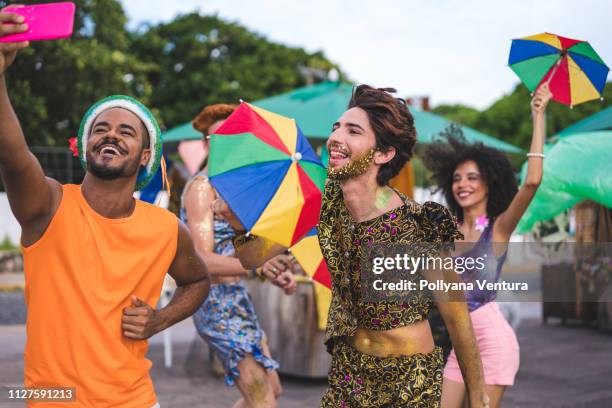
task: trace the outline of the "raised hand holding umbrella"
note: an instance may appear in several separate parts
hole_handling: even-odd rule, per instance
[[[571,107],[574,105],[602,97],[609,69],[601,58],[595,51],[588,42],[564,37],[548,33],[545,33],[513,40],[508,63],[511,68],[532,93],[544,83],[548,84],[554,100]]]

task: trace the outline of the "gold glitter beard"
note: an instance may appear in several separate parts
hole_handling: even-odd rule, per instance
[[[333,169],[332,166],[328,167],[328,178],[335,180],[345,180],[356,177],[365,173],[368,169],[374,158],[375,149],[370,149],[370,150],[359,156],[355,159],[350,161],[345,165],[337,169]]]

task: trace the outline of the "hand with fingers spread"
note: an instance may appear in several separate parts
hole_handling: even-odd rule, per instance
[[[157,311],[134,295],[131,296],[132,306],[124,308],[122,320],[122,330],[125,337],[136,340],[142,340],[147,339],[158,332]]]
[[[531,102],[531,110],[533,115],[543,114],[545,111],[549,102],[553,95],[550,90],[548,83],[545,83],[539,86],[534,95]]]
[[[25,25],[23,16],[14,13],[5,12],[3,8],[0,12],[0,38],[13,34],[25,32],[29,29],[26,23]],[[30,44],[27,42],[0,43],[0,76],[2,76],[13,62],[18,51],[28,46]]]

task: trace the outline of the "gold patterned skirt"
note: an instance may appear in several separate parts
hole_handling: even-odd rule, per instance
[[[361,353],[341,340],[335,342],[332,352],[332,361],[328,377],[329,387],[322,399],[321,408],[439,408],[442,387],[443,357],[442,348],[436,347],[431,353],[406,356],[377,357]]]

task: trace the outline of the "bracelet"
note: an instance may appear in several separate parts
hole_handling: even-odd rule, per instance
[[[542,153],[535,153],[531,152],[526,154],[527,157],[532,157],[545,158],[545,155]]]
[[[235,248],[238,248],[247,243],[253,240],[257,239],[257,236],[251,234],[245,233],[247,234],[239,234],[235,236],[232,238],[232,242]]]
[[[247,270],[246,277],[249,279],[257,278],[261,280],[261,281],[265,281],[266,279],[265,275],[263,275],[262,269],[261,267],[259,268],[254,268]]]
[[[263,282],[266,281],[266,277],[263,273],[263,268],[259,267],[260,268],[255,268],[252,270],[254,274],[259,280]]]

